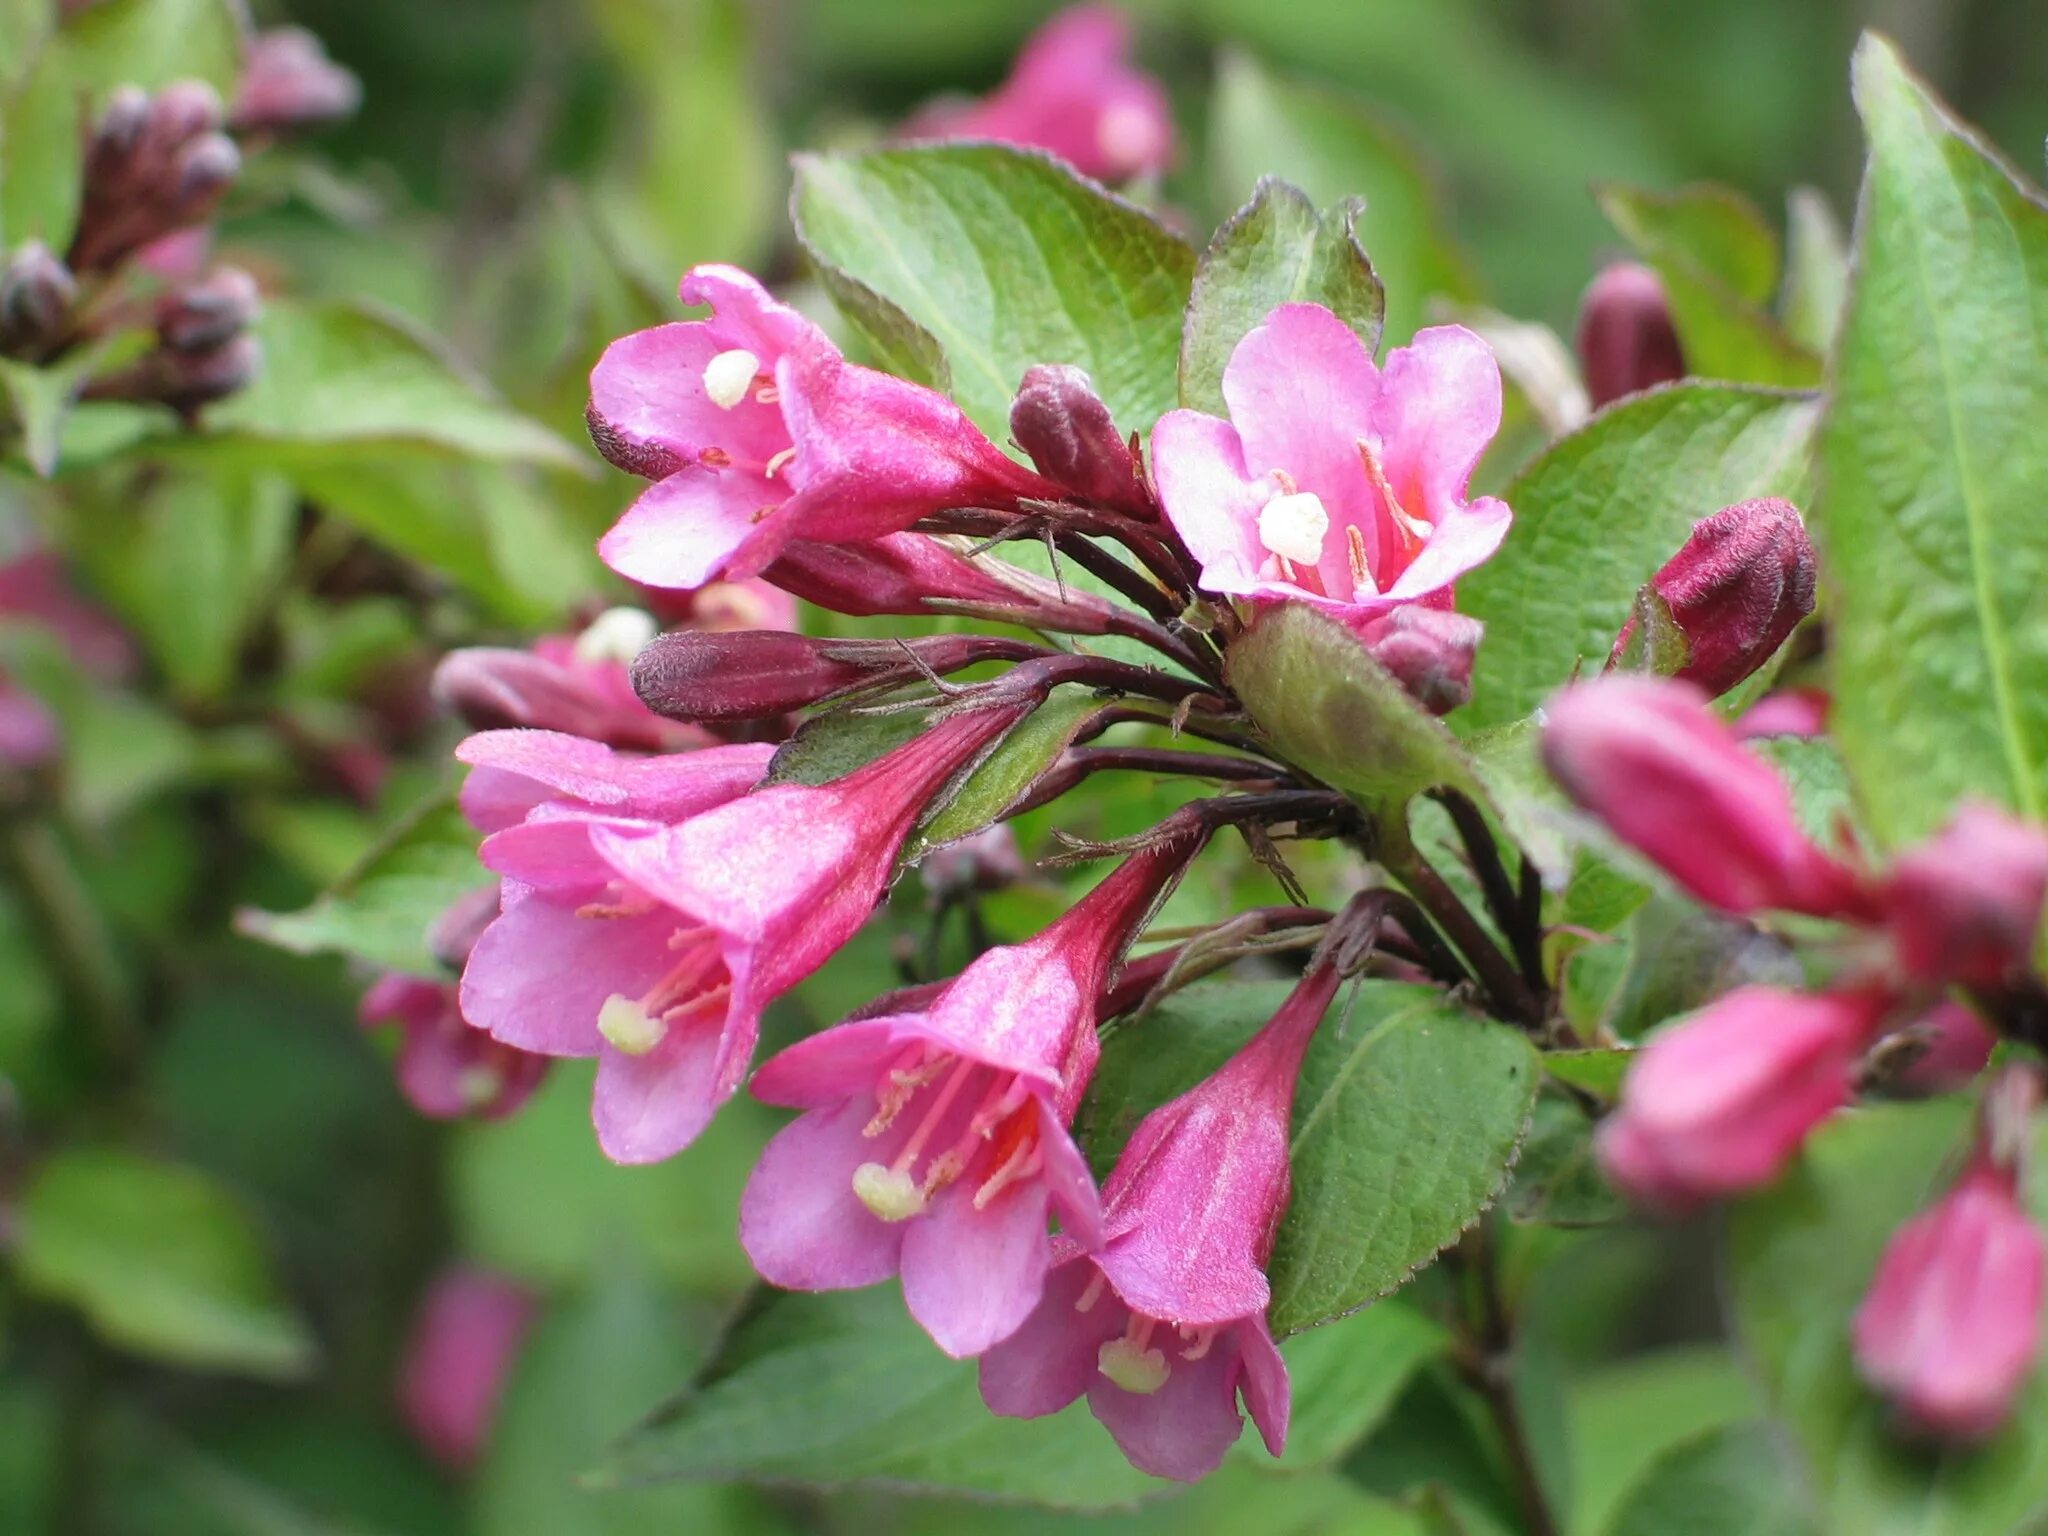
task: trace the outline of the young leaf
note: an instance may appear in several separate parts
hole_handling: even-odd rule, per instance
[[[1597,671],[1629,615],[1636,592],[1685,541],[1697,521],[1734,502],[1767,494],[1800,499],[1817,405],[1802,396],[1726,385],[1680,384],[1620,403],[1544,452],[1503,493],[1515,516],[1503,548],[1459,584],[1459,607],[1488,625],[1475,665],[1473,701],[1453,717],[1463,734],[1522,719],[1567,681],[1577,664]]]
[[[1846,242],[1838,220],[1825,195],[1813,187],[1797,187],[1789,194],[1787,206],[1787,237],[1784,288],[1781,304],[1786,333],[1818,356],[1825,356],[1833,345],[1847,299],[1850,276]]]
[[[1823,495],[1813,522],[1829,583],[1832,726],[1876,839],[1889,846],[1932,830],[1962,794],[1990,797],[2037,819],[2048,811],[2048,526],[2039,513],[2048,489],[2048,445],[2040,434],[2048,393],[2048,206],[1908,71],[1888,42],[1868,36],[1855,55],[1855,92],[1871,147],[1856,230],[1856,274],[1839,344],[1832,402],[1820,442]]]
[[[904,861],[915,861],[929,851],[979,832],[999,820],[1055,763],[1088,723],[1109,704],[1091,691],[1070,688],[1056,691],[1038,710],[1003,737],[994,750],[919,828],[905,846]]]
[[[1677,1444],[1656,1460],[1625,1496],[1605,1530],[1606,1536],[1716,1536],[1740,1531],[1745,1536],[1816,1536],[1817,1532],[1778,1439],[1765,1423],[1747,1423],[1713,1428]]]
[[[1250,202],[1221,227],[1199,260],[1181,344],[1179,371],[1181,405],[1220,415],[1227,414],[1220,382],[1235,345],[1280,304],[1311,301],[1331,309],[1363,339],[1368,351],[1377,353],[1385,305],[1384,292],[1355,231],[1364,206],[1353,199],[1327,215],[1319,215],[1303,193],[1282,180],[1262,177]]]
[[[799,155],[792,207],[800,236],[837,298],[853,297],[847,317],[886,358],[930,366],[921,344],[858,294],[862,289],[890,305],[935,340],[950,368],[954,398],[998,442],[1006,438],[1009,407],[1024,371],[1038,363],[1069,363],[1086,369],[1120,426],[1141,430],[1177,403],[1176,369],[1182,317],[1195,268],[1193,249],[1146,214],[1041,153],[991,145],[928,145],[844,155]]]
[[[1080,1403],[1046,1420],[999,1420],[980,1403],[973,1363],[948,1360],[909,1319],[893,1286],[855,1292],[796,1295],[757,1291],[693,1384],[641,1426],[593,1478],[600,1488],[691,1477],[759,1482],[825,1490],[865,1487],[972,1494],[1000,1502],[1029,1502],[1058,1510],[1126,1507],[1161,1485],[1130,1467]]]
[[[200,1174],[110,1147],[59,1152],[41,1165],[22,1198],[14,1258],[22,1283],[37,1294],[77,1306],[109,1342],[149,1357],[189,1368],[284,1380],[303,1374],[312,1364],[314,1343],[282,1297],[250,1217],[230,1195]]]

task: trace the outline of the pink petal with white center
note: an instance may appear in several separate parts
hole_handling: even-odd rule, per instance
[[[1237,1384],[1241,1363],[1235,1329],[1217,1335],[1206,1354],[1193,1362],[1184,1358],[1189,1346],[1168,1323],[1157,1326],[1150,1344],[1162,1351],[1170,1372],[1158,1390],[1149,1394],[1130,1393],[1099,1374],[1087,1392],[1092,1413],[1110,1432],[1131,1464],[1150,1475],[1192,1482],[1215,1470],[1241,1433],[1242,1421],[1237,1405]]]
[[[460,993],[463,1018],[506,1043],[545,1055],[595,1056],[604,1042],[597,1028],[598,1012],[613,993],[635,998],[650,989],[674,964],[668,941],[678,925],[674,913],[658,911],[641,917],[584,918],[540,894],[512,903],[480,936],[463,974]]]
[[[1084,1256],[1076,1255],[1056,1265],[1049,1273],[1040,1302],[1016,1332],[980,1356],[979,1381],[981,1396],[991,1411],[1007,1417],[1034,1418],[1058,1412],[1083,1395],[1098,1378],[1100,1346],[1124,1333],[1130,1313]],[[1092,1286],[1096,1292],[1085,1312],[1078,1306]]]
[[[852,1171],[865,1162],[887,1158],[894,1148],[887,1136],[869,1139],[861,1133],[876,1109],[873,1099],[865,1094],[835,1109],[807,1112],[771,1138],[748,1182],[740,1206],[740,1241],[755,1269],[768,1283],[795,1290],[848,1289],[877,1283],[895,1272],[905,1229],[876,1218],[852,1191]]]
[[[629,334],[611,343],[592,372],[588,419],[593,438],[608,460],[631,472],[656,481],[698,464],[712,450],[735,465],[758,472],[789,443],[789,435],[776,404],[757,401],[751,384],[738,404],[723,408],[708,395],[704,372],[714,357],[735,348],[718,337],[712,323],[670,323]],[[758,359],[758,373],[772,376],[772,359]]]
[[[770,551],[748,566],[734,557],[773,515],[789,493],[787,485],[735,467],[728,469],[686,468],[647,488],[598,544],[599,555],[618,575],[654,588],[693,589],[720,577],[735,579],[754,575],[774,556]]]
[[[593,1121],[602,1152],[617,1164],[643,1164],[661,1161],[682,1150],[701,1133],[733,1088],[720,1086],[718,1068],[725,1036],[722,1018],[695,1019],[672,1026],[663,1041],[647,1054],[635,1057],[608,1046],[601,1052],[593,1099]],[[746,1030],[749,1053],[754,1030]]]
[[[979,1355],[1017,1330],[1039,1302],[1050,1261],[1046,1191],[1036,1180],[1013,1184],[980,1209],[975,1209],[975,1181],[969,1177],[936,1194],[921,1218],[906,1223],[900,1263],[906,1308],[943,1351],[957,1359]]]

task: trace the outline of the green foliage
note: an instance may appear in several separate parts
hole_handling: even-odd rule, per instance
[[[1888,43],[1868,38],[1857,52],[1854,86],[1872,149],[1857,224],[1856,269],[1819,456],[1824,492],[1814,519],[1831,613],[1832,724],[1873,834],[1888,846],[1932,830],[1960,794],[1984,795],[2035,817],[2048,810],[2048,622],[2048,536],[2037,513],[2048,490],[2048,461],[2035,428],[2048,406],[2048,317],[2037,297],[2048,288],[2048,207],[1909,73]]]
[[[1814,1529],[1803,1512],[1801,1497],[1783,1463],[1782,1449],[1768,1426],[1759,1423],[1717,1427],[1676,1445],[1658,1459],[1623,1502],[1605,1529],[1609,1536],[1807,1536]]]
[[[923,330],[950,367],[952,393],[969,416],[999,442],[1006,437],[1009,406],[1024,371],[1038,363],[1070,363],[1086,369],[1120,427],[1142,429],[1175,404],[1181,325],[1196,262],[1192,249],[1142,210],[1075,176],[1050,156],[1006,148],[952,145],[798,157],[793,210],[800,236],[853,325],[886,361],[928,378],[932,353],[858,291],[875,297]]]
[[[15,1261],[22,1283],[37,1294],[76,1306],[109,1342],[150,1358],[192,1368],[281,1380],[301,1375],[313,1365],[313,1341],[282,1299],[263,1245],[247,1214],[229,1194],[197,1173],[113,1148],[77,1148],[45,1160],[22,1199]]]

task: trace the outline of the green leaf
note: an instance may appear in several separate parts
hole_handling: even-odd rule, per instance
[[[1353,231],[1386,293],[1386,333],[1393,343],[1405,342],[1423,321],[1430,296],[1473,297],[1474,285],[1463,259],[1448,240],[1435,181],[1419,148],[1375,117],[1355,97],[1271,75],[1247,55],[1229,50],[1221,59],[1211,110],[1210,188],[1215,207],[1236,208],[1256,181],[1275,175],[1301,189],[1316,207],[1335,208],[1357,198],[1365,202]]]
[[[1760,1410],[1756,1389],[1740,1363],[1727,1350],[1709,1345],[1658,1349],[1580,1373],[1572,1384],[1570,1407],[1575,1449],[1573,1531],[1588,1536],[1604,1533],[1616,1507],[1665,1450],[1715,1428],[1748,1420]]]
[[[1294,1335],[1281,1345],[1290,1380],[1291,1408],[1287,1446],[1277,1465],[1286,1471],[1300,1471],[1333,1464],[1378,1427],[1416,1371],[1446,1350],[1450,1339],[1443,1326],[1400,1298],[1388,1298],[1336,1322]],[[1274,1465],[1262,1446],[1247,1438],[1235,1448],[1236,1458],[1260,1466]]]
[[[205,418],[208,440],[276,449],[361,449],[369,445],[422,447],[476,458],[536,462],[588,470],[589,457],[496,399],[486,384],[439,346],[396,315],[353,302],[277,300],[267,305],[255,328],[263,346],[263,366],[248,387],[209,410]]]
[[[640,1413],[666,1393],[698,1353],[698,1340],[673,1300],[651,1285],[630,1252],[615,1252],[588,1289],[550,1311],[521,1348],[492,1430],[488,1456],[478,1473],[474,1494],[476,1536],[649,1536],[656,1532],[690,1533],[694,1536],[770,1536],[787,1528],[759,1497],[744,1490],[710,1487],[595,1489],[580,1485],[580,1475]]]
[[[1626,932],[1629,949],[1627,964],[1606,1003],[1599,1026],[1618,1038],[1632,1041],[1666,1020],[1692,1010],[1739,986],[1753,983],[1796,986],[1805,978],[1798,958],[1783,940],[1760,931],[1750,922],[1707,910],[1686,898],[1659,891],[1636,912]]]
[[[224,1190],[194,1172],[107,1147],[60,1152],[41,1165],[21,1200],[15,1262],[23,1284],[40,1295],[77,1306],[110,1343],[182,1367],[284,1380],[303,1374],[313,1363],[313,1342],[282,1297],[260,1240],[247,1214]]]
[[[1312,301],[1331,310],[1360,336],[1370,354],[1378,351],[1385,304],[1384,292],[1355,231],[1364,206],[1355,199],[1322,216],[1299,190],[1273,177],[1261,178],[1250,202],[1221,227],[1199,260],[1185,323],[1179,362],[1180,404],[1215,414],[1227,414],[1221,386],[1224,370],[1237,343],[1281,304]]]
[[[1809,1140],[1803,1160],[1785,1179],[1737,1208],[1730,1230],[1731,1302],[1741,1345],[1761,1375],[1771,1412],[1789,1430],[1819,1501],[1819,1528],[1868,1536],[1997,1536],[2033,1528],[2048,1501],[2048,1384],[2037,1372],[2025,1389],[2006,1428],[1982,1446],[1930,1449],[1900,1440],[1890,1410],[1859,1382],[1850,1357],[1850,1323],[1889,1236],[1938,1192],[1968,1144],[1967,1103],[1946,1100],[1914,1105],[1869,1106],[1829,1121]],[[2039,1187],[2032,1194],[2037,1219],[2048,1212]]]
[[[1230,648],[1226,660],[1228,678],[1263,733],[1294,762],[1398,825],[1401,812],[1413,797],[1437,786],[1457,789],[1484,805],[1490,799],[1475,767],[1456,738],[1385,671],[1351,631],[1306,604],[1286,604],[1268,611]]]
[[[56,470],[64,422],[83,380],[77,371],[63,368],[38,368],[22,363],[0,360],[0,383],[12,404],[15,424],[20,434],[22,456],[37,475],[48,479]]]
[[[1810,1536],[1814,1531],[1781,1446],[1767,1424],[1747,1423],[1713,1428],[1668,1449],[1629,1492],[1604,1529],[1606,1536]]]
[[[1807,835],[1827,847],[1840,844],[1843,823],[1857,824],[1847,768],[1834,742],[1828,737],[1801,738],[1788,736],[1767,738],[1750,743],[1749,749],[1773,764],[1789,790],[1798,822]]]
[[[1615,1099],[1628,1067],[1631,1051],[1619,1048],[1590,1048],[1545,1052],[1542,1065],[1549,1076],[1608,1100]]]
[[[1788,335],[1818,356],[1826,356],[1833,346],[1847,300],[1850,278],[1848,253],[1842,229],[1825,195],[1812,187],[1798,187],[1788,196],[1786,268],[1782,304],[1784,326]]]
[[[950,367],[954,397],[973,420],[999,442],[1006,438],[1009,407],[1025,369],[1043,362],[1084,367],[1121,427],[1143,430],[1177,402],[1176,369],[1182,318],[1193,276],[1194,251],[1149,216],[1038,152],[983,145],[938,145],[798,157],[792,208],[799,234],[838,299],[860,284],[933,337]],[[909,340],[865,302],[853,302],[847,317],[886,360],[923,362],[921,341]]]
[[[1855,92],[1871,147],[1857,225],[1854,279],[1819,456],[1825,492],[1812,521],[1829,579],[1831,724],[1878,842],[1891,846],[1932,830],[1962,794],[1983,795],[2039,819],[2048,804],[2048,524],[2038,515],[2048,493],[2048,447],[2040,433],[2048,392],[2048,206],[1911,74],[1888,43],[1869,36],[1855,55]]]
[[[906,844],[902,859],[912,863],[927,852],[980,831],[996,822],[1059,758],[1085,726],[1109,704],[1089,690],[1065,689],[1056,691],[1044,705],[1006,735],[957,790],[951,791]]]
[[[1601,1225],[1622,1220],[1629,1209],[1608,1184],[1595,1161],[1592,1123],[1580,1105],[1553,1090],[1538,1097],[1527,1139],[1516,1164],[1504,1207],[1517,1223],[1569,1227]]]
[[[231,98],[242,63],[243,31],[239,11],[233,0],[102,0],[67,19],[61,35],[74,60],[74,78],[87,89],[97,92],[132,83],[151,91],[178,80],[199,79],[215,87],[225,100]]]
[[[1488,625],[1475,665],[1473,701],[1453,718],[1463,733],[1522,719],[1569,679],[1576,665],[1598,669],[1630,613],[1636,592],[1680,547],[1697,521],[1734,502],[1768,494],[1800,499],[1806,475],[1806,454],[1818,407],[1803,396],[1717,384],[1681,384],[1619,403],[1546,451],[1504,492],[1515,517],[1503,549],[1459,584],[1459,607]]]
[[[891,699],[907,706],[874,713],[867,706],[876,700],[836,707],[807,719],[772,757],[764,783],[824,784],[864,767],[913,739],[930,726],[930,712],[925,699],[915,694],[900,694]]]
[[[490,882],[476,855],[477,833],[439,796],[403,819],[352,873],[305,908],[286,914],[244,908],[236,917],[237,931],[299,954],[335,952],[366,961],[379,968],[441,979],[447,974],[427,946],[430,925],[457,899]]]
[[[864,1487],[973,1494],[993,1500],[1075,1510],[1125,1507],[1162,1485],[1131,1468],[1081,1403],[1044,1420],[999,1420],[979,1402],[974,1364],[947,1359],[909,1319],[893,1286],[804,1296],[758,1291],[693,1384],[633,1434],[596,1478],[602,1487],[681,1478],[736,1480],[833,1490]]]
[[[1766,308],[1776,285],[1779,266],[1777,240],[1755,207],[1731,189],[1701,184],[1667,194],[1611,185],[1599,189],[1600,204],[1616,227],[1657,270],[1663,282],[1690,375],[1748,383],[1805,387],[1820,381],[1819,358],[1790,339]]]

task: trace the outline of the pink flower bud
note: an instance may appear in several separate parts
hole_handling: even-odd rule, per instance
[[[1115,623],[1116,609],[1104,601],[985,556],[968,558],[943,540],[920,534],[901,533],[858,544],[791,543],[765,575],[786,592],[833,611],[854,616],[960,614],[1078,634],[1108,634]]]
[[[538,1086],[549,1064],[547,1058],[502,1044],[462,1019],[455,985],[394,973],[381,978],[362,998],[358,1020],[367,1028],[396,1023],[403,1033],[396,1066],[399,1086],[408,1102],[423,1115],[436,1119],[503,1118],[518,1109]]]
[[[1542,750],[1548,770],[1575,802],[1603,820],[1614,834],[1650,858],[1700,901],[1740,915],[1777,908],[1831,918],[1866,915],[1870,902],[1856,873],[1815,846],[1799,826],[1787,788],[1771,766],[1742,747],[1694,684],[1634,675],[1613,674],[1565,689],[1548,707]]]
[[[1901,1086],[1922,1093],[1949,1092],[1967,1085],[1983,1071],[1999,1039],[1970,1006],[1945,1000],[1912,1025],[1911,1033],[1919,1037],[1919,1054],[1899,1074]]]
[[[182,80],[170,83],[157,92],[149,107],[147,132],[151,138],[162,145],[175,146],[219,129],[224,122],[224,108],[219,94],[211,85],[199,80]]]
[[[299,27],[279,27],[259,32],[248,46],[245,64],[229,123],[235,132],[282,134],[326,125],[350,117],[361,103],[361,86],[354,74],[330,61],[319,38]]]
[[[2020,1176],[2040,1084],[2032,1068],[2020,1068],[1995,1082],[1985,1101],[1977,1148],[1965,1173],[1939,1201],[1894,1233],[1853,1324],[1856,1363],[1865,1379],[1895,1402],[1911,1428],[1943,1438],[1970,1440],[1989,1436],[2003,1424],[2038,1354],[2044,1267],[2043,1237],[2020,1201]]]
[[[1817,1124],[1849,1100],[1855,1063],[1883,1016],[1888,1001],[1876,993],[1846,992],[1812,995],[1755,985],[1743,987],[1651,1036],[1625,1081],[1620,1108],[1602,1124],[1596,1144],[1603,1169],[1617,1186],[1644,1205],[1673,1210],[1754,1188],[1776,1177]]]
[[[125,85],[116,88],[109,96],[88,140],[85,178],[87,182],[102,181],[119,173],[127,157],[135,152],[150,121],[152,103],[147,92],[136,86]]]
[[[1898,962],[1907,975],[1921,982],[1995,986],[2031,955],[2048,895],[2048,832],[1987,804],[1965,803],[1943,830],[1899,856],[1885,873],[1877,894]]]
[[[1798,511],[1784,500],[1765,498],[1732,505],[1697,523],[1683,547],[1652,577],[1652,585],[1686,640],[1687,658],[1677,676],[1716,696],[1739,684],[1773,655],[1815,605],[1816,557]],[[1617,638],[1609,664],[1618,663],[1636,627],[1632,618]]]
[[[1589,287],[1582,302],[1577,334],[1577,348],[1588,396],[1596,409],[1618,398],[1685,376],[1685,361],[1661,281],[1651,269],[1631,262],[1607,266]]]
[[[254,278],[241,268],[221,267],[200,280],[171,289],[158,300],[156,311],[157,332],[162,345],[174,351],[190,354],[204,353],[223,345],[254,322],[260,306],[260,292]]]
[[[580,635],[543,636],[527,651],[498,648],[466,648],[449,653],[436,668],[432,687],[436,700],[476,730],[522,727],[560,732],[626,750],[674,752],[708,744],[704,733],[653,714],[633,691],[628,664],[654,630],[653,619],[636,609],[613,609],[600,616]]]
[[[1069,365],[1039,365],[1027,370],[1010,412],[1011,435],[1041,473],[1092,505],[1149,516],[1155,513],[1140,477],[1137,461],[1085,371]]]
[[[642,651],[632,667],[633,686],[649,708],[675,721],[758,720],[792,712],[851,689],[915,681],[928,672],[942,676],[986,660],[1021,660],[1040,652],[1028,644],[982,636],[948,635],[898,641],[813,638],[777,630],[718,634],[679,632],[658,637]]]
[[[220,133],[209,133],[191,142],[178,153],[174,165],[173,196],[171,200],[172,222],[177,225],[199,224],[209,216],[241,170],[241,155],[231,139]]]
[[[0,354],[29,355],[56,339],[77,293],[77,284],[68,268],[39,241],[30,240],[19,247],[0,273]]]
[[[532,1296],[512,1280],[478,1268],[450,1268],[435,1278],[416,1315],[402,1362],[398,1391],[400,1415],[424,1449],[443,1465],[460,1472],[473,1466],[487,1447],[500,1400],[536,1311]]]
[[[1360,638],[1377,661],[1426,708],[1437,714],[1445,714],[1470,700],[1473,663],[1485,626],[1478,621],[1450,610],[1410,604],[1369,623],[1360,630]]]

